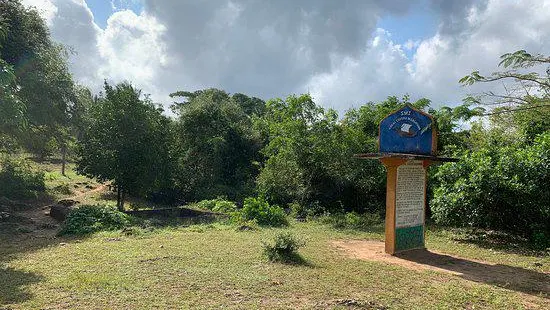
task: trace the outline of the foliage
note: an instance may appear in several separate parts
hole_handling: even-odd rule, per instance
[[[75,99],[74,85],[67,63],[67,51],[61,46],[52,41],[46,24],[36,9],[26,8],[18,1],[9,0],[0,2],[0,25],[2,29],[8,31],[0,31],[0,84],[1,96],[7,104],[2,106],[2,112],[6,112],[12,119],[10,126],[14,126],[30,128],[47,126],[48,130],[39,132],[51,134],[46,140],[53,138],[60,127],[69,126],[71,106]],[[36,131],[28,131],[26,135],[31,135]]]
[[[471,85],[475,83],[488,83],[498,81],[504,83],[512,81],[511,85],[504,84],[504,93],[502,94],[491,92],[486,92],[477,96],[469,95],[465,101],[477,104],[487,104],[513,106],[522,106],[526,104],[532,104],[539,99],[546,98],[546,103],[550,96],[550,70],[545,70],[545,75],[535,71],[531,72],[523,72],[520,70],[535,67],[541,67],[550,64],[550,57],[545,56],[540,54],[534,55],[528,53],[524,50],[520,50],[512,53],[507,53],[501,56],[500,66],[509,70],[494,72],[489,76],[483,76],[477,70],[459,80],[464,85]],[[488,98],[492,99],[492,101],[483,101]],[[548,68],[540,68],[543,70]]]
[[[550,193],[547,188],[550,183],[550,132],[537,137],[533,145],[520,148],[509,146],[491,146],[475,151],[466,153],[458,163],[449,163],[441,166],[435,175],[439,185],[435,188],[432,203],[433,216],[437,223],[448,225],[469,226],[504,230],[534,238],[540,239],[541,234],[550,237]]]
[[[0,140],[4,143],[6,134],[36,156],[42,159],[61,149],[65,155],[70,134],[68,129],[72,127],[73,115],[77,100],[74,84],[68,66],[68,53],[66,49],[52,40],[46,24],[36,9],[26,7],[17,0],[0,1],[0,103]],[[9,145],[6,149],[11,151],[13,147]]]
[[[36,197],[37,192],[45,192],[44,173],[40,171],[35,171],[30,167],[29,163],[22,160],[12,159],[4,159],[0,164],[0,196],[11,198],[29,198]]]
[[[343,119],[339,120],[335,110],[326,110],[315,104],[309,94],[301,96],[289,96],[286,100],[276,99],[268,101],[266,115],[256,123],[266,137],[267,143],[262,151],[266,160],[258,178],[258,191],[272,202],[280,204],[296,203],[300,205],[302,214],[321,214],[326,211],[333,213],[342,211],[375,212],[384,210],[385,184],[385,170],[378,162],[354,159],[354,154],[377,151],[378,123],[389,113],[409,102],[406,96],[402,101],[394,97],[390,97],[385,101],[377,104],[367,103],[359,108],[348,111]],[[429,100],[422,99],[412,104],[416,107],[422,109],[429,106]]]
[[[196,202],[196,206],[202,209],[209,210],[214,212],[223,213],[229,214],[237,210],[237,207],[234,202],[226,200],[222,198],[215,198],[217,199],[207,200],[203,200],[197,203]]]
[[[174,154],[177,154],[176,185],[188,200],[196,200],[209,199],[220,196],[225,196],[233,200],[239,200],[254,192],[254,181],[258,171],[257,162],[261,159],[258,151],[261,147],[258,134],[252,127],[252,118],[263,105],[263,101],[241,95],[231,96],[225,92],[215,89],[207,89],[194,92],[176,92],[171,96],[182,96],[186,98],[186,102],[178,103],[173,107],[179,116],[175,129],[176,142]]]
[[[374,226],[379,225],[383,222],[379,214],[371,213],[367,213],[361,214],[354,212],[349,212],[347,213],[329,214],[321,216],[319,220],[324,223],[329,224],[336,229],[358,230],[363,231],[368,231],[372,230]]]
[[[299,263],[303,261],[303,258],[297,252],[299,248],[304,246],[305,242],[299,240],[295,237],[289,232],[277,234],[272,243],[262,243],[263,251],[264,255],[272,262],[293,263]]]
[[[280,207],[275,205],[271,205],[262,197],[254,198],[256,197],[249,197],[244,200],[243,208],[232,213],[232,220],[236,223],[242,223],[248,221],[255,221],[262,226],[274,226],[276,227],[289,225],[284,210]]]
[[[123,209],[124,195],[129,194],[137,196],[143,196],[149,191],[153,190],[164,182],[169,182],[171,173],[170,150],[170,127],[169,119],[162,115],[162,110],[156,108],[148,98],[141,99],[141,92],[128,83],[122,83],[113,87],[105,82],[105,96],[100,98],[90,109],[89,117],[86,129],[79,142],[80,146],[77,170],[87,176],[96,178],[100,181],[113,180],[119,191],[118,208]]]
[[[473,94],[466,97],[465,102],[481,105],[489,105],[494,107],[488,115],[514,114],[512,118],[516,118],[515,127],[523,132],[523,136],[530,144],[537,134],[550,130],[550,122],[547,118],[550,114],[550,71],[547,67],[550,63],[550,57],[539,54],[535,55],[530,54],[523,49],[515,52],[502,55],[499,66],[507,70],[494,72],[489,76],[485,76],[476,71],[458,81],[464,85],[471,85],[475,83],[492,83],[497,82],[502,84],[503,90],[499,92],[487,91],[480,94]],[[525,70],[534,69],[530,72]]]
[[[62,235],[84,235],[100,231],[121,229],[125,227],[129,224],[129,216],[122,212],[120,212],[113,208],[108,206],[92,205],[82,205],[69,213],[59,234]]]
[[[0,59],[0,102],[3,104],[0,104],[0,133],[15,133],[26,124],[26,107],[17,95],[16,77],[12,66],[6,63],[4,60]]]

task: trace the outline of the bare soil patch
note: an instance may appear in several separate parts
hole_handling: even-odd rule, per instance
[[[384,242],[368,240],[340,240],[332,241],[332,245],[343,251],[347,255],[354,258],[397,265],[414,270],[433,270],[458,276],[467,280],[486,283],[521,292],[550,298],[550,274],[523,268],[463,258],[430,250],[413,250],[400,253],[394,256],[384,253]]]

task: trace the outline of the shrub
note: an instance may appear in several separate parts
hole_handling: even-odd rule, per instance
[[[4,196],[10,198],[29,198],[36,197],[37,193],[45,190],[44,173],[39,171],[33,171],[27,161],[20,160],[6,159],[2,161],[0,169],[0,196]]]
[[[343,229],[358,230],[367,231],[373,228],[373,227],[382,223],[381,217],[377,214],[371,213],[367,213],[361,214],[354,212],[347,213],[342,213],[331,215],[325,215],[320,218],[321,222],[332,225],[335,229]]]
[[[431,203],[433,217],[437,223],[446,225],[478,227],[506,231],[524,236],[539,244],[542,239],[550,240],[550,192],[547,187],[550,182],[550,132],[537,137],[534,144],[523,148],[505,147],[489,147],[464,155],[458,163],[441,165],[435,176],[438,185],[434,188],[434,197]]]
[[[63,225],[60,235],[72,234],[73,235],[83,235],[105,230],[113,230],[125,228],[129,223],[129,216],[123,212],[117,211],[114,207],[94,205],[83,205],[71,211],[68,215]]]
[[[288,223],[284,210],[278,206],[270,206],[268,202],[263,198],[259,197],[259,198],[250,197],[245,199],[242,209],[239,210],[232,213],[232,219],[234,222],[239,223],[254,220],[260,225],[265,226],[286,226]]]
[[[229,214],[237,210],[237,206],[233,202],[220,198],[216,198],[218,199],[207,200],[203,200],[197,203],[196,206],[201,209],[209,210],[215,212],[221,213],[225,213]]]
[[[276,236],[273,243],[262,243],[264,255],[272,262],[295,263],[303,262],[303,258],[297,252],[299,248],[304,246],[306,244],[302,241],[297,239],[291,233],[287,232],[285,233],[281,233]]]

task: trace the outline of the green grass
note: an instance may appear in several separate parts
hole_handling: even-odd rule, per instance
[[[549,305],[548,296],[501,287],[489,281],[471,281],[463,277],[435,271],[416,271],[382,262],[367,261],[349,258],[330,244],[333,239],[383,239],[381,232],[362,233],[337,231],[326,225],[309,222],[292,224],[290,228],[237,232],[234,226],[219,224],[163,228],[127,236],[119,232],[100,233],[85,239],[60,239],[19,242],[0,240],[0,303],[15,309],[40,308],[121,309],[192,308],[344,308],[348,305],[361,307],[400,309],[434,308],[451,309],[475,308],[514,309]],[[550,271],[550,259],[545,257],[491,250],[477,245],[454,241],[448,231],[432,230],[427,235],[427,247],[471,259],[482,259],[493,264],[503,264],[521,271],[539,274]],[[261,241],[272,240],[277,233],[287,230],[306,241],[306,246],[299,251],[308,264],[302,265],[287,265],[268,262],[262,255]]]
[[[518,287],[472,274],[457,275],[431,270],[412,270],[398,265],[350,258],[330,243],[335,240],[383,240],[383,226],[374,225],[363,231],[337,230],[329,224],[292,222],[289,228],[263,228],[251,231],[237,231],[235,226],[220,223],[193,225],[184,220],[162,221],[152,219],[135,222],[148,228],[135,228],[121,232],[105,232],[81,238],[52,237],[39,231],[30,233],[0,232],[0,309],[124,309],[203,308],[270,309],[291,308],[436,309],[499,309],[546,308],[550,301],[549,295],[529,289],[529,284]],[[548,279],[550,260],[548,254],[529,250],[523,241],[484,232],[430,227],[427,234],[428,249],[462,257],[495,274],[503,273],[523,279],[531,276]],[[262,253],[262,241],[272,241],[274,236],[287,230],[307,243],[299,252],[305,263],[289,265],[268,262]],[[73,164],[68,165],[67,176],[61,176],[59,163],[40,163],[39,167],[45,170],[48,193],[57,199],[68,196],[54,190],[60,186],[72,188],[73,195],[90,190],[86,185],[99,186],[96,182],[75,174]],[[114,204],[112,195],[101,192],[93,192],[78,198],[84,204]],[[142,203],[131,201],[129,207]]]

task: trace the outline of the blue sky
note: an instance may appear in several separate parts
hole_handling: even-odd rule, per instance
[[[427,1],[422,1],[426,4],[415,6],[406,14],[390,14],[382,16],[377,26],[386,30],[391,33],[391,39],[394,43],[402,45],[409,40],[413,41],[420,41],[434,35],[437,31],[438,21],[437,16],[433,10],[429,8]],[[410,50],[404,49],[405,53],[409,59],[413,56],[415,50],[414,48]]]
[[[142,11],[143,5],[141,0],[85,0],[88,6],[94,15],[94,19],[97,25],[103,29],[106,27],[108,18],[117,10],[122,10],[129,9],[133,11],[138,14]],[[116,10],[113,10],[113,5],[115,6]]]

